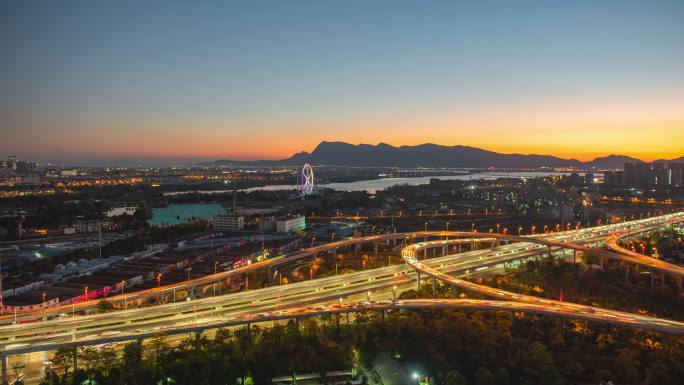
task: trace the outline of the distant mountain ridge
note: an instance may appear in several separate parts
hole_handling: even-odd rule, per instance
[[[204,165],[253,165],[258,166],[297,165],[307,163],[318,165],[331,165],[365,167],[444,167],[467,168],[510,168],[571,167],[587,169],[613,169],[622,168],[625,162],[643,162],[638,159],[621,155],[612,155],[597,158],[588,162],[583,162],[576,159],[565,159],[549,155],[527,154],[504,154],[468,146],[446,146],[428,143],[412,146],[393,146],[382,142],[376,145],[362,144],[355,145],[343,142],[334,142],[322,141],[311,153],[304,151],[295,154],[289,158],[280,160],[237,161],[231,160],[218,160]],[[682,161],[683,157],[672,161]]]

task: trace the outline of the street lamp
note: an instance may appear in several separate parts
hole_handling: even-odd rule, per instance
[[[125,294],[124,290],[125,284],[125,280],[123,280],[119,283],[121,283],[121,293],[123,297],[124,301],[124,310],[128,309],[127,308],[127,303]]]
[[[156,277],[157,285],[159,289],[160,287],[160,283],[162,275],[161,273],[158,273]]]
[[[523,229],[521,225],[518,229],[518,231],[519,237],[522,233],[522,231]]]
[[[500,228],[500,224],[496,224],[497,232],[498,233],[501,231],[499,230]]]
[[[192,269],[192,267],[188,267],[187,272],[187,278],[188,282],[190,280],[190,276]]]
[[[427,220],[424,224],[424,231],[427,231],[427,227],[428,223]]]

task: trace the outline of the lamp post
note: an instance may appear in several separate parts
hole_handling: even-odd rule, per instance
[[[124,303],[124,310],[128,309],[127,308],[127,303],[125,294],[124,290],[125,284],[125,280],[123,280],[119,283],[121,283],[121,293],[123,297]]]
[[[187,272],[187,278],[188,282],[190,280],[190,276],[192,269],[192,267],[188,267]]]
[[[521,225],[518,229],[518,235],[521,236],[523,228],[522,227]]]

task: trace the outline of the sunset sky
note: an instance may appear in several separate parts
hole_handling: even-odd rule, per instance
[[[322,140],[364,143],[470,145],[500,152],[539,153],[586,160],[607,154],[625,154],[649,160],[684,156],[684,1],[319,1],[68,1],[4,1],[0,3],[0,158],[12,153],[23,159],[73,163],[120,159],[172,162],[181,159],[279,159],[303,150],[310,151]]]

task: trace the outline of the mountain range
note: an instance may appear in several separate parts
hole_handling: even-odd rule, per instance
[[[394,146],[382,143],[376,145],[364,144],[355,145],[343,142],[333,142],[323,141],[310,153],[305,151],[297,153],[286,159],[278,160],[239,161],[231,160],[217,160],[202,165],[241,166],[245,165],[262,166],[289,165],[300,165],[306,163],[317,165],[328,165],[370,167],[444,167],[467,168],[511,168],[572,167],[582,169],[615,169],[622,168],[626,162],[644,163],[641,160],[623,155],[610,155],[585,162],[575,159],[566,159],[548,155],[526,154],[504,154],[468,146],[444,146],[430,143],[412,146]],[[684,156],[676,159],[660,161],[667,162],[684,162]]]

